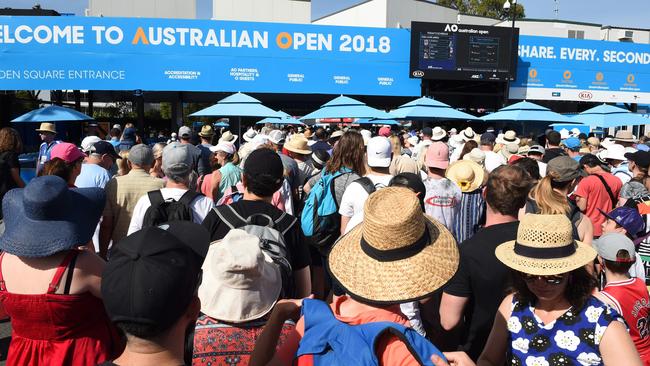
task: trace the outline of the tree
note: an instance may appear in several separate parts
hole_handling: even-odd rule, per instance
[[[437,0],[437,4],[458,9],[461,14],[482,16],[506,20],[511,19],[511,13],[503,9],[504,0]],[[525,10],[522,4],[516,4],[515,15],[516,20],[525,18]]]

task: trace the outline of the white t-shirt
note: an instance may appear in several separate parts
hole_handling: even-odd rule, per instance
[[[493,170],[502,165],[506,165],[507,163],[503,155],[496,153],[492,151],[484,151],[485,155],[485,167],[488,173],[492,172]]]
[[[137,201],[128,230],[127,235],[129,235],[136,231],[140,230],[142,227],[144,217],[147,210],[151,205],[150,201],[147,194],[145,194]],[[192,203],[193,223],[201,224],[214,205],[213,201],[207,197],[203,196],[198,196]],[[162,197],[166,200],[172,199],[178,201],[187,190],[178,188],[161,188]]]
[[[425,205],[425,213],[437,220],[451,231],[453,231],[454,223],[458,217],[462,197],[462,193],[459,187],[452,181],[446,178],[440,179],[427,178],[423,182],[426,188]]]
[[[541,178],[543,178],[546,176],[547,168],[547,164],[541,161],[537,161],[538,166],[539,170],[539,175],[540,173]]]
[[[352,182],[344,191],[339,209],[339,214],[351,218],[346,226],[345,233],[349,232],[350,230],[363,221],[363,210],[365,202],[369,195],[362,185],[356,182]],[[376,189],[385,188],[393,177],[390,175],[381,175],[370,174],[366,175],[373,183]]]

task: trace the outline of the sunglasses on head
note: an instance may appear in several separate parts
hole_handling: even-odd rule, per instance
[[[551,285],[558,285],[562,283],[564,279],[564,275],[551,275],[545,276],[537,275],[533,275],[522,273],[521,274],[521,275],[526,283],[531,283],[539,279]]]

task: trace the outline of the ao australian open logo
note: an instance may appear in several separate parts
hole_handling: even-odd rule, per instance
[[[424,72],[420,70],[416,70],[412,72],[412,76],[418,78],[422,78],[424,76]]]
[[[455,207],[458,203],[455,197],[441,196],[433,196],[424,201],[429,205],[439,207]]]

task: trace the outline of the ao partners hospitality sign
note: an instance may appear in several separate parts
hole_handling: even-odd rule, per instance
[[[511,84],[510,97],[514,99],[561,100],[578,101],[617,102],[650,104],[650,45],[629,43],[530,36],[521,36],[519,43],[519,58],[516,82]]]
[[[229,91],[283,93],[308,93],[417,96],[420,92],[419,80],[409,79],[409,32],[401,29],[387,29],[222,21],[124,18],[56,17],[0,17],[0,90],[35,89],[143,90],[162,91]]]

